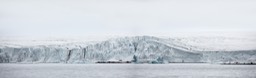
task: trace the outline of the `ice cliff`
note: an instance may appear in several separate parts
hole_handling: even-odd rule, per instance
[[[210,63],[223,62],[256,62],[256,50],[210,50],[200,49],[200,47],[191,45],[187,45],[184,43],[177,41],[182,39],[166,38],[161,38],[150,36],[136,36],[134,37],[124,37],[111,39],[104,41],[89,43],[83,42],[85,43],[66,43],[62,44],[44,45],[22,46],[17,46],[19,45],[13,46],[14,44],[1,44],[0,51],[0,62],[3,63],[93,63],[99,61],[117,60],[130,61],[132,60],[134,55],[137,56],[139,61],[150,61],[157,60],[157,58],[162,58],[166,62],[182,62],[180,61],[189,62],[206,62]]]

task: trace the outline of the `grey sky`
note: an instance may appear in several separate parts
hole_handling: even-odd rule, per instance
[[[147,35],[167,33],[178,32],[195,32],[200,31],[204,32],[211,31],[225,31],[229,32],[236,31],[256,31],[256,0],[48,0],[22,0],[0,0],[0,36],[35,36],[33,37],[42,36],[62,36],[73,35],[78,36],[101,35],[105,36],[110,35],[136,35],[138,34],[143,35]]]

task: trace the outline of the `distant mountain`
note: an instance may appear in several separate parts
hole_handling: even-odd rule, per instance
[[[93,63],[99,61],[120,60],[127,61],[132,61],[134,56],[138,57],[138,61],[156,61],[160,58],[165,62],[206,62],[210,63],[223,62],[256,62],[256,50],[238,50],[234,49],[226,50],[219,50],[215,48],[209,48],[199,47],[202,45],[191,45],[191,42],[199,42],[201,40],[206,40],[208,39],[185,38],[161,38],[150,36],[137,36],[133,37],[123,37],[111,39],[105,41],[93,42],[77,42],[61,43],[56,43],[48,45],[45,44],[24,46],[24,45],[12,43],[6,43],[2,42],[0,50],[0,62],[3,63]],[[214,39],[218,41],[218,38]],[[207,41],[201,41],[202,43]],[[217,46],[220,47],[222,46]]]

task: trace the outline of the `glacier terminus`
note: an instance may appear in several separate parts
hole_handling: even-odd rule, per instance
[[[136,61],[140,63],[173,63],[180,62],[203,63],[232,63],[236,62],[243,63],[256,63],[256,48],[252,46],[248,49],[241,49],[235,47],[237,45],[230,44],[236,48],[227,49],[221,49],[224,48],[231,47],[228,45],[224,45],[217,47],[211,47],[211,45],[216,46],[216,44],[210,44],[215,42],[210,41],[218,41],[222,42],[228,39],[232,41],[232,38],[225,38],[221,37],[211,38],[177,38],[163,38],[151,36],[133,36],[131,37],[123,37],[113,38],[101,41],[95,42],[69,42],[58,44],[49,44],[27,45],[22,45],[15,42],[11,43],[7,41],[2,41],[0,47],[0,63],[86,63],[84,64],[90,63],[94,63],[102,61],[102,62],[111,61],[128,61],[126,62],[134,61],[134,57],[136,57]],[[210,46],[200,45],[200,43],[205,44]],[[196,41],[199,44],[194,45]],[[241,40],[240,38],[236,40]]]

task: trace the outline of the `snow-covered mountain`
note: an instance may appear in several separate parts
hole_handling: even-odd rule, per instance
[[[149,36],[135,36],[133,37],[127,37],[113,38],[108,40],[95,42],[71,41],[62,40],[48,41],[42,41],[39,43],[45,42],[52,43],[50,44],[39,44],[38,41],[29,41],[25,43],[20,42],[14,43],[14,41],[2,41],[0,47],[1,45],[0,52],[0,62],[5,63],[93,63],[99,61],[117,60],[130,61],[133,59],[133,56],[137,56],[139,61],[154,61],[158,59],[158,58],[162,58],[165,62],[182,62],[180,61],[189,62],[206,62],[210,63],[223,62],[256,62],[256,46],[248,46],[250,48],[238,49],[233,49],[232,46],[224,45],[216,45],[216,43],[223,44],[226,40],[229,44],[231,40],[232,41],[250,41],[246,40],[237,38],[229,38],[217,37],[213,38],[205,37],[182,37],[164,38]],[[246,42],[252,45],[256,45],[253,42],[254,39],[250,39],[252,43]],[[22,45],[24,44],[28,44],[30,43],[35,43],[35,45]],[[211,47],[207,47],[207,41],[209,42],[208,45]],[[212,47],[211,43],[214,46],[219,46],[217,47]]]

